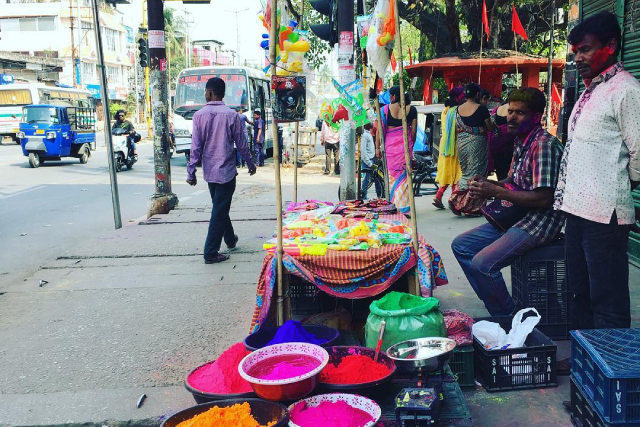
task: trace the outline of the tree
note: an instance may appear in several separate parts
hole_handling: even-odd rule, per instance
[[[167,67],[169,72],[170,90],[176,89],[176,82],[179,72],[186,67],[185,49],[186,43],[186,25],[183,17],[175,14],[175,9],[165,8],[164,11],[166,48],[167,56]]]

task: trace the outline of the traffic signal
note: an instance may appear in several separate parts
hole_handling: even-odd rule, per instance
[[[338,0],[312,0],[310,3],[313,8],[319,13],[328,17],[328,24],[312,24],[309,26],[312,32],[321,39],[328,42],[332,48],[334,44],[338,42],[337,15],[337,4]]]
[[[148,44],[146,39],[141,37],[138,41],[139,57],[139,62],[140,66],[144,68],[148,67]]]

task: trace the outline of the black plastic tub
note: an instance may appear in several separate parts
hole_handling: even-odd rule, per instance
[[[256,396],[255,392],[250,392],[234,394],[219,394],[209,393],[202,391],[196,389],[191,386],[188,381],[189,377],[197,370],[207,365],[216,362],[214,361],[210,361],[194,369],[188,373],[184,381],[185,387],[193,396],[196,403],[201,404],[216,401],[234,399],[238,399],[255,398]]]
[[[229,399],[206,403],[191,407],[181,411],[171,416],[162,422],[161,427],[174,427],[182,422],[190,419],[210,409],[215,406],[222,407],[226,407],[247,402],[251,408],[251,413],[256,420],[262,426],[277,420],[273,427],[286,427],[289,422],[289,414],[287,408],[283,405],[278,403],[255,398],[249,399]]]
[[[253,352],[264,347],[274,338],[278,328],[264,328],[246,337],[244,341],[245,348],[249,351]],[[306,331],[314,335],[318,338],[328,340],[319,346],[323,347],[329,347],[338,339],[340,334],[338,330],[324,325],[302,325]]]
[[[388,367],[392,371],[387,376],[371,382],[354,384],[337,384],[320,382],[319,387],[326,390],[345,392],[351,391],[361,393],[375,388],[390,381],[394,377],[397,368],[393,360],[387,356],[385,352],[380,351],[378,362]],[[367,356],[373,359],[375,355],[375,349],[365,347],[351,346],[334,346],[326,349],[329,354],[329,364],[337,366],[344,357],[351,355],[360,355]]]

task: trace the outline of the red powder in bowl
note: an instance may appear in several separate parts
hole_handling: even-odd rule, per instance
[[[250,384],[239,375],[238,366],[244,357],[250,353],[245,348],[243,343],[236,343],[223,352],[216,361],[205,365],[194,371],[187,379],[188,384],[196,390],[207,393],[220,394],[232,394],[252,392],[253,390]]]
[[[320,374],[320,381],[325,383],[336,384],[358,384],[376,381],[389,375],[392,370],[383,364],[374,362],[372,358],[362,355],[350,355],[343,358],[337,366],[330,362]]]

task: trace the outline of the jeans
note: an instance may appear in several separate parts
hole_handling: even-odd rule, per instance
[[[372,170],[368,167],[362,170],[363,174],[361,194],[361,198],[364,200],[368,200],[368,188],[372,179],[373,179],[372,174]],[[380,180],[374,179],[374,184],[376,193],[376,197],[381,198],[383,190]]]
[[[263,144],[259,143],[255,143],[254,145],[256,154],[256,159],[259,167],[260,166],[264,166],[265,155],[264,154],[263,148]]]
[[[340,174],[339,157],[339,143],[334,144],[325,143],[325,151],[326,157],[325,172],[330,174],[331,170],[331,158],[333,153],[334,163],[334,171],[336,174]]]
[[[601,224],[568,214],[565,233],[565,243],[569,290],[573,297],[570,301],[572,329],[584,329],[629,328],[631,323],[630,310],[628,250],[629,225],[618,225],[615,211],[609,224]]]
[[[506,232],[497,231],[491,224],[487,223],[461,234],[452,241],[452,249],[470,284],[478,296],[484,303],[487,310],[492,316],[509,315],[515,310],[515,304],[508,291],[501,273],[501,269],[512,264],[518,257],[540,244],[529,234],[517,228],[511,228]]]
[[[228,246],[235,244],[235,236],[234,231],[229,214],[232,198],[236,187],[236,178],[234,177],[231,181],[222,184],[212,183],[208,183],[209,190],[211,197],[213,206],[204,249],[204,259],[210,259],[215,258],[218,254],[223,239]]]

